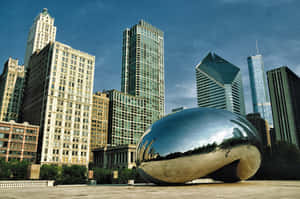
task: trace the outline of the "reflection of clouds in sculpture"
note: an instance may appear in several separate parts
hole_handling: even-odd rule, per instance
[[[137,150],[137,163],[139,167],[139,171],[150,181],[158,183],[183,183],[191,180],[210,175],[212,178],[225,181],[229,181],[246,179],[254,175],[259,167],[261,159],[259,150],[260,146],[260,140],[254,127],[246,120],[242,117],[227,111],[207,108],[197,108],[193,109],[188,109],[168,116],[154,123],[146,132],[140,141]],[[225,173],[224,172],[218,173],[220,169],[227,169]],[[227,172],[228,168],[234,173]]]
[[[231,137],[231,135],[229,135],[227,131],[223,130],[210,137],[210,139],[205,143],[210,143],[215,142],[217,144],[221,144],[223,140]]]

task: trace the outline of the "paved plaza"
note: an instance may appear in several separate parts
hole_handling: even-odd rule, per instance
[[[78,186],[74,185],[70,186],[65,185],[63,186],[50,187],[46,188],[33,188],[25,189],[27,188],[15,189],[0,189],[0,199],[54,199],[56,198],[61,199],[71,198],[73,199],[102,198],[116,198],[129,199],[152,198],[150,199],[159,198],[170,198],[174,199],[179,198],[197,199],[201,198],[205,199],[212,198],[231,198],[229,199],[238,198],[263,198],[265,199],[270,198],[274,199],[275,198],[285,199],[290,198],[300,198],[300,181],[245,181],[243,182],[230,184],[216,183],[202,183],[179,186],[167,186],[145,185],[138,184],[130,186],[124,185],[116,185]]]

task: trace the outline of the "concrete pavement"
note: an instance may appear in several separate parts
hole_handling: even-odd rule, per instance
[[[211,198],[228,198],[232,199],[237,198],[258,198],[271,199],[278,198],[282,199],[293,198],[300,198],[300,181],[244,181],[244,182],[228,184],[208,182],[178,186],[167,186],[145,185],[138,184],[130,186],[124,185],[108,185],[86,186],[78,186],[74,185],[70,186],[61,186],[40,188],[18,189],[4,189],[0,190],[0,199],[52,199],[57,198],[62,199],[71,198],[75,199],[110,198],[132,199],[149,198],[153,199],[158,198],[174,199],[179,198],[186,198],[190,199],[195,198],[202,198],[206,199]]]

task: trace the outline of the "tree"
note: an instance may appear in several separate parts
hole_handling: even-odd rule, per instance
[[[59,183],[66,184],[85,184],[87,181],[87,169],[85,166],[73,165],[71,166],[63,166],[62,169],[61,178],[61,182],[57,182]]]
[[[31,162],[25,161],[26,160],[20,162],[19,160],[11,160],[7,162],[4,159],[0,158],[0,179],[8,179],[12,178],[13,179],[27,179],[28,167],[30,163]]]
[[[5,160],[6,159],[0,158],[0,179],[9,179],[11,175],[11,170],[10,172],[9,166]]]
[[[128,180],[133,179],[134,181],[137,177],[137,173],[135,169],[131,169],[123,168],[125,169],[121,169],[119,170],[118,183],[123,184],[127,184],[128,182]]]
[[[9,168],[11,172],[11,176],[15,179],[26,179],[27,177],[28,169],[28,165],[29,167],[30,162],[23,160],[24,161],[14,160],[10,160],[8,163]]]
[[[57,180],[58,176],[58,170],[59,172],[58,166],[54,165],[49,165],[45,164],[41,166],[40,171],[40,179],[45,180]]]
[[[254,179],[260,179],[281,180],[289,180],[300,179],[300,172],[299,168],[300,162],[300,152],[298,148],[294,145],[284,142],[276,142],[272,147],[272,154],[270,151],[266,151],[263,153],[263,157],[261,166],[257,173],[255,174]]]
[[[108,184],[112,183],[112,171],[108,169],[100,168],[94,168],[94,176],[97,182],[97,184]]]

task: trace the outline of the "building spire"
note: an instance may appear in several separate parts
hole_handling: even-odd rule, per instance
[[[256,53],[259,54],[258,41],[257,39],[256,42]]]

